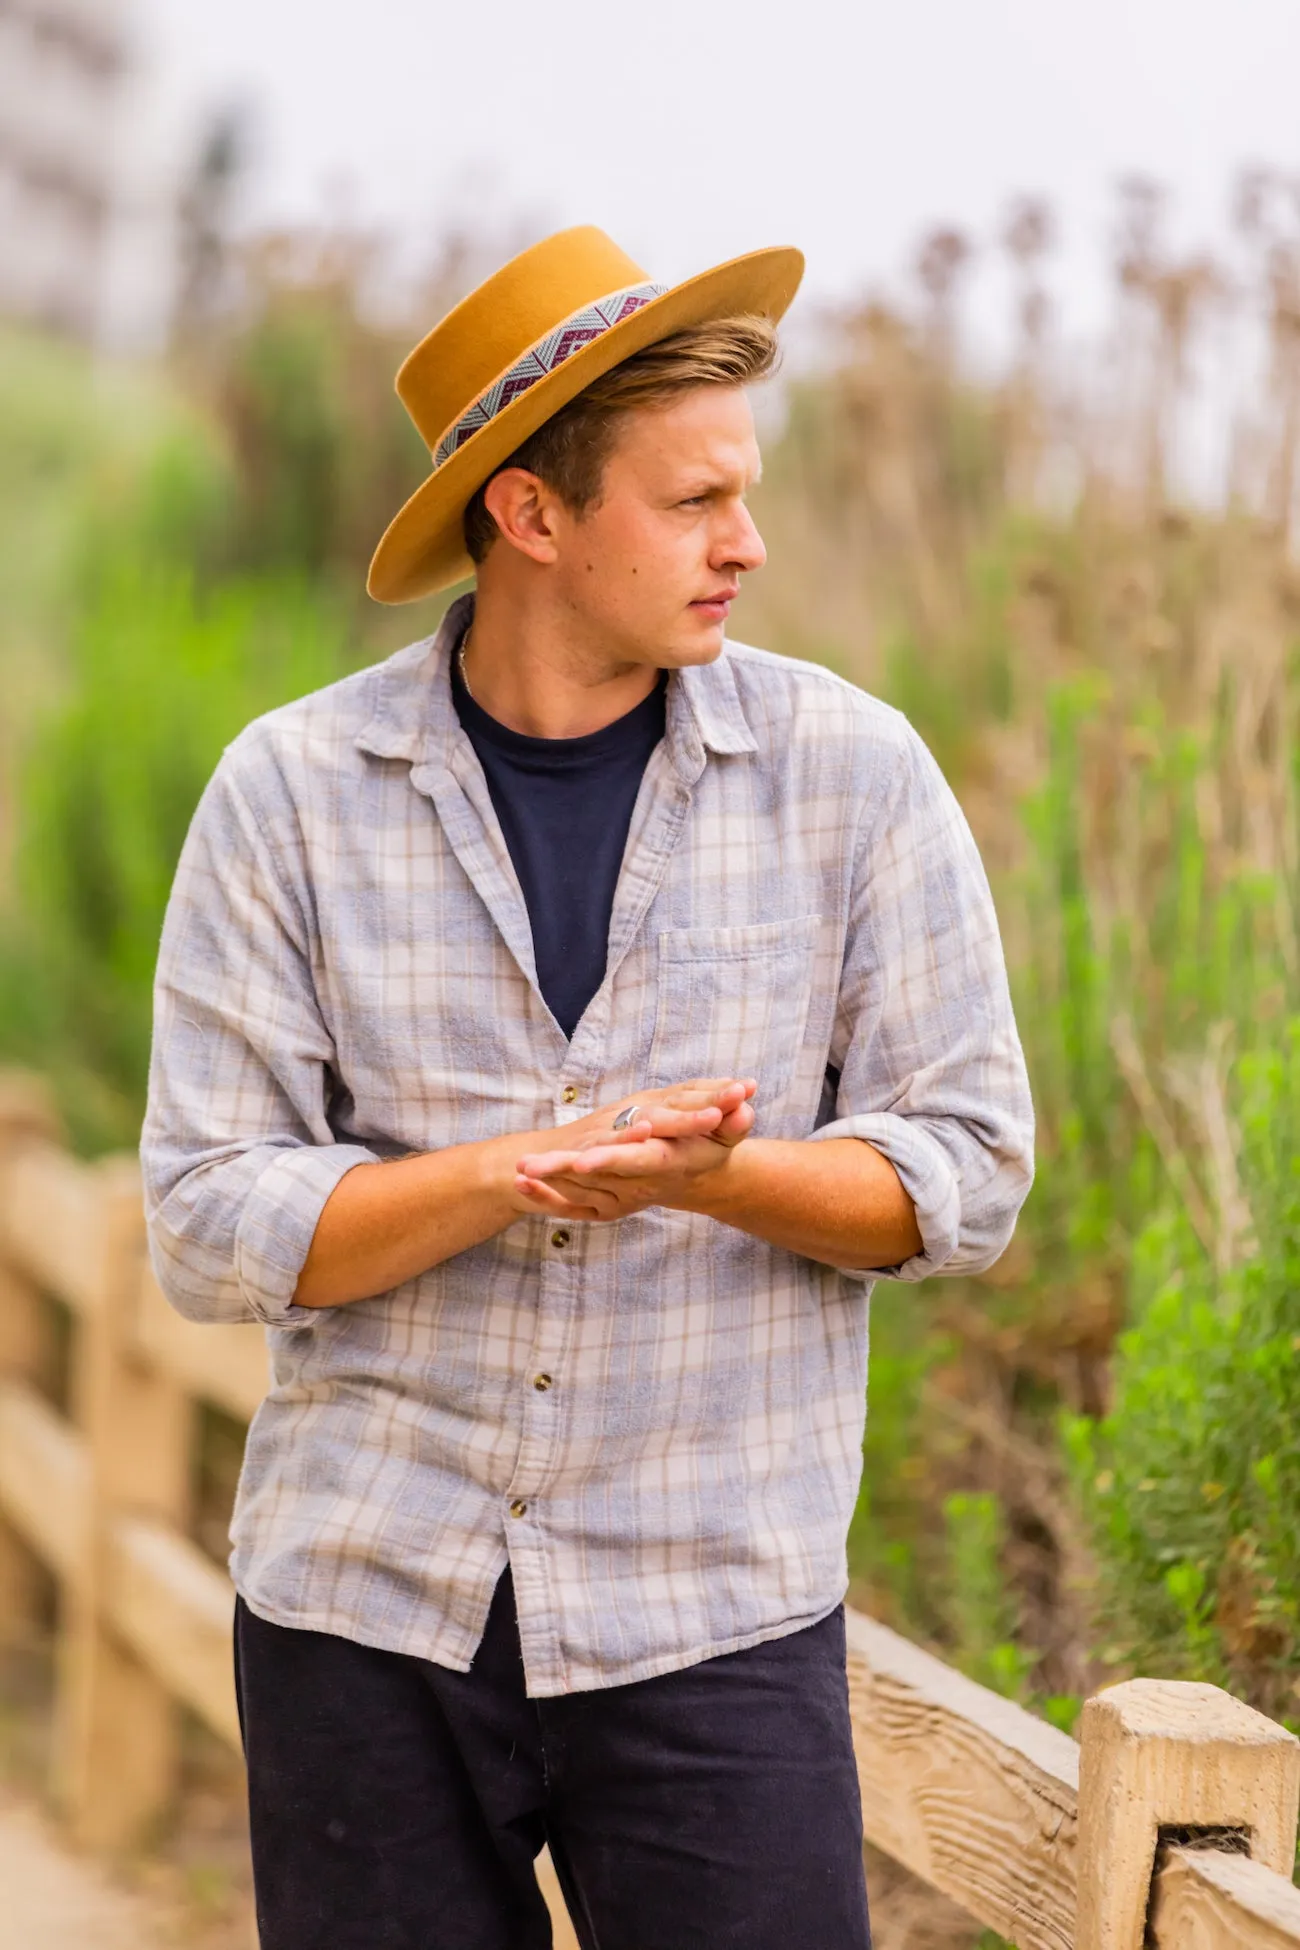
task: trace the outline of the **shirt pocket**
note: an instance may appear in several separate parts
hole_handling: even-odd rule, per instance
[[[773,1106],[790,1086],[807,1026],[819,916],[750,925],[675,929],[659,934],[656,1019],[646,1078],[647,1087],[662,1088],[699,1076],[752,1076],[758,1080],[756,1109]]]

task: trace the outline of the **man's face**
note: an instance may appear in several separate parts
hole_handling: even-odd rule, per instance
[[[579,516],[560,505],[553,512],[557,590],[585,638],[601,641],[615,662],[673,668],[711,662],[721,653],[729,608],[739,591],[741,574],[764,564],[765,548],[745,504],[746,493],[759,476],[760,460],[749,401],[741,388],[701,384],[667,405],[630,411],[622,421],[604,473],[599,501]]]

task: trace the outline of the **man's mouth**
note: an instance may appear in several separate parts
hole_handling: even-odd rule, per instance
[[[739,593],[738,588],[732,588],[718,592],[712,596],[694,600],[690,606],[711,620],[725,620],[729,613],[731,604]]]

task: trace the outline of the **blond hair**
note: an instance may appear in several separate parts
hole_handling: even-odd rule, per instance
[[[634,410],[665,404],[691,388],[704,385],[741,386],[761,379],[775,368],[778,349],[775,328],[764,316],[736,316],[682,330],[636,353],[588,386],[533,434],[488,479],[507,468],[522,468],[536,475],[579,515],[598,500],[605,466],[622,416]],[[463,519],[466,547],[473,561],[480,564],[498,535],[497,526],[485,503],[486,481],[469,502]]]

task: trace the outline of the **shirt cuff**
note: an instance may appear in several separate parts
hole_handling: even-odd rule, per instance
[[[282,1328],[302,1328],[311,1325],[319,1310],[293,1305],[293,1295],[324,1205],[340,1180],[358,1164],[377,1164],[379,1160],[363,1147],[348,1145],[296,1147],[279,1151],[257,1179],[245,1203],[235,1236],[234,1269],[242,1295],[252,1314],[266,1325]]]
[[[909,1118],[888,1111],[847,1116],[820,1127],[810,1134],[811,1141],[850,1137],[868,1143],[892,1163],[914,1207],[922,1241],[922,1252],[897,1266],[840,1269],[856,1277],[918,1281],[932,1276],[951,1258],[959,1243],[961,1216],[960,1184],[951,1162],[936,1140]]]

